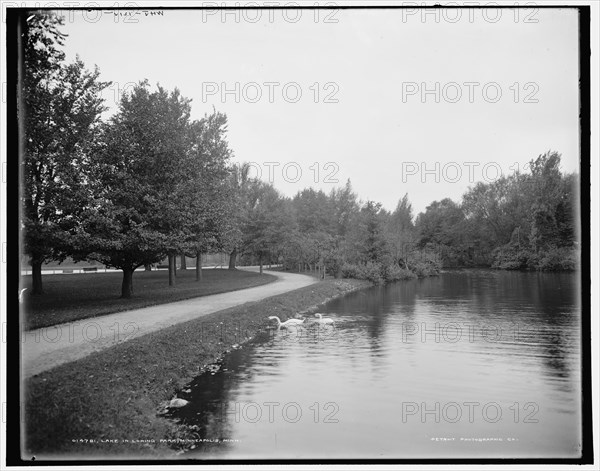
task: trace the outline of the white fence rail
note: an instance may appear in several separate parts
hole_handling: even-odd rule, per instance
[[[42,275],[83,274],[110,273],[120,273],[122,270],[102,267],[85,267],[81,268],[64,268],[42,269]],[[219,263],[203,266],[202,269],[212,269],[227,268],[229,264]],[[23,276],[32,275],[32,270],[30,269],[21,270],[21,275]],[[151,271],[167,271],[169,268],[161,268],[153,267]],[[135,271],[145,271],[145,267],[141,266]],[[187,270],[192,272],[195,268],[192,266],[188,266]],[[276,268],[282,266],[273,264],[270,268]],[[263,267],[267,270],[267,264]]]

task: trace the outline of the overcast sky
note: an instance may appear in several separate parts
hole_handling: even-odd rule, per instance
[[[406,192],[417,214],[433,201],[449,197],[456,200],[476,181],[492,181],[500,171],[508,175],[548,149],[560,151],[564,171],[577,171],[579,162],[578,83],[578,21],[575,9],[525,10],[480,10],[428,11],[427,15],[409,10],[345,10],[328,12],[267,10],[238,13],[194,10],[165,10],[162,15],[148,16],[141,10],[131,17],[116,17],[111,12],[66,12],[67,56],[72,60],[77,53],[89,68],[98,65],[102,78],[115,83],[104,95],[112,105],[118,90],[145,78],[169,89],[178,87],[184,96],[192,98],[192,116],[198,119],[214,108],[229,115],[229,140],[237,161],[255,162],[254,175],[260,167],[263,179],[268,180],[271,165],[274,186],[290,197],[308,185],[328,191],[350,179],[359,197],[378,201],[391,211]]]

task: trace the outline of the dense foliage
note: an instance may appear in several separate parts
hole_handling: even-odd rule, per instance
[[[109,83],[99,81],[99,70],[87,71],[80,59],[66,65],[60,47],[65,39],[58,29],[63,20],[50,13],[37,13],[28,17],[24,80],[26,144],[22,170],[24,176],[22,224],[26,251],[32,262],[34,295],[42,292],[41,265],[48,260],[93,260],[123,270],[122,297],[133,295],[133,273],[138,267],[169,258],[169,285],[175,284],[175,257],[181,254],[197,258],[197,281],[201,279],[201,253],[228,250],[232,269],[240,259],[245,263],[270,263],[284,264],[285,269],[369,280],[378,283],[437,274],[442,266],[489,266],[504,269],[573,270],[578,266],[577,208],[578,176],[561,174],[559,153],[549,152],[530,162],[530,171],[474,185],[458,203],[448,199],[433,202],[414,219],[408,195],[403,196],[392,213],[374,201],[359,201],[349,182],[328,194],[311,188],[300,191],[292,198],[284,197],[271,185],[248,176],[249,164],[232,164],[227,137],[227,117],[215,110],[200,120],[191,120],[191,103],[176,90],[154,89],[144,80],[122,96],[117,112],[109,120],[100,120],[105,109],[100,93]]]
[[[529,172],[502,177],[490,183],[478,183],[463,195],[460,205],[448,199],[432,203],[416,220],[420,247],[432,247],[440,253],[445,266],[489,266],[505,269],[572,270],[578,266],[579,249],[578,240],[578,220],[576,211],[579,206],[577,199],[579,182],[576,174],[562,174],[560,170],[560,153],[548,152],[529,162]]]
[[[177,254],[190,253],[194,255],[224,246],[231,223],[227,217],[232,198],[227,186],[228,162],[231,155],[226,138],[227,117],[216,111],[200,120],[190,120],[190,100],[182,97],[177,89],[169,91],[159,86],[152,92],[147,81],[142,81],[122,96],[117,113],[104,123],[100,118],[105,109],[100,92],[109,84],[99,81],[99,71],[88,72],[79,59],[67,65],[61,48],[65,37],[58,31],[64,20],[49,11],[28,16],[24,49],[24,85],[25,107],[21,116],[25,123],[25,157],[22,162],[24,179],[22,192],[24,241],[33,269],[33,295],[42,293],[41,267],[43,262],[71,257],[75,260],[96,260],[108,266],[123,270],[122,297],[131,297],[133,290],[133,272],[140,266],[154,263],[168,256],[170,261],[169,282],[174,285],[174,259]]]
[[[306,188],[291,199],[282,197],[280,206],[271,205],[269,221],[263,221],[264,227],[272,226],[271,230],[287,228],[269,239],[262,237],[261,258],[284,264],[287,269],[317,269],[338,276],[366,279],[379,283],[406,278],[428,276],[438,273],[441,267],[491,267],[504,269],[575,270],[579,264],[579,254],[577,216],[578,177],[573,174],[563,174],[560,170],[560,153],[548,152],[529,162],[529,172],[502,177],[490,183],[478,183],[466,192],[459,203],[447,198],[432,203],[414,219],[407,194],[402,198],[393,212],[389,212],[373,201],[359,202],[348,181],[344,188],[332,190],[330,194]],[[274,189],[261,183],[273,198]],[[248,244],[246,254],[252,255],[252,244]]]
[[[99,70],[88,71],[79,59],[69,64],[65,63],[65,56],[61,49],[65,39],[58,28],[64,23],[61,18],[49,13],[39,13],[29,17],[25,25],[23,94],[25,109],[20,111],[26,128],[25,157],[20,164],[23,177],[23,218],[25,251],[30,255],[33,272],[33,294],[42,293],[41,268],[44,262],[55,259],[62,260],[68,253],[68,231],[73,228],[74,220],[87,196],[80,177],[80,170],[86,166],[89,146],[93,141],[98,128],[100,115],[105,109],[99,93],[110,84],[98,80]]]
[[[252,217],[251,221],[261,221],[261,225],[267,233],[275,233],[275,237],[267,238],[260,235],[250,226],[242,231],[253,239],[264,241],[259,253],[253,244],[247,244],[242,251],[247,263],[259,262],[280,263],[288,270],[317,272],[322,276],[328,274],[338,277],[365,279],[378,283],[429,275],[438,273],[441,266],[441,259],[428,248],[419,248],[417,244],[417,232],[413,222],[412,208],[406,194],[400,201],[395,211],[390,213],[373,201],[359,202],[349,180],[344,187],[333,189],[329,194],[311,188],[300,191],[294,198],[288,198],[278,195],[280,205],[270,204],[268,221]],[[272,186],[259,182],[254,184],[272,199],[276,191]]]

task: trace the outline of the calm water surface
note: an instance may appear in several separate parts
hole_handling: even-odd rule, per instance
[[[417,458],[448,457],[579,457],[581,437],[580,334],[580,305],[577,275],[503,272],[487,270],[450,271],[436,277],[363,290],[328,304],[320,311],[335,320],[335,328],[306,328],[293,332],[273,331],[263,339],[229,354],[219,373],[201,375],[192,383],[191,392],[179,394],[192,402],[175,413],[175,418],[195,427],[198,437],[207,440],[186,453],[191,458]]]

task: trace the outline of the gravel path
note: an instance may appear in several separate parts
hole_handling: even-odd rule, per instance
[[[307,286],[316,282],[314,278],[304,275],[270,271],[269,273],[278,277],[276,281],[260,286],[144,308],[76,321],[25,332],[22,336],[21,374],[24,379],[59,365],[85,357],[94,352],[106,349],[118,343],[218,311],[249,302],[253,302]],[[243,269],[257,270],[255,267]]]

